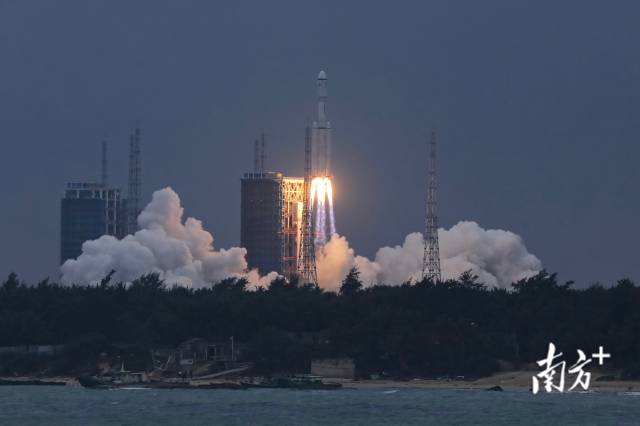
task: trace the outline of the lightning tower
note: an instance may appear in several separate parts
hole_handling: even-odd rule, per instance
[[[262,172],[266,171],[266,165],[265,167],[266,157],[266,139],[265,134],[263,131],[260,136],[260,171]]]
[[[107,145],[107,141],[103,139],[101,147],[102,148],[101,157],[101,181],[102,185],[106,187],[108,183],[108,168]]]
[[[257,173],[261,172],[260,161],[260,148],[259,141],[257,138],[254,142],[254,166],[253,170],[256,174]]]
[[[302,284],[312,284],[317,285],[317,274],[315,256],[315,248],[312,224],[312,207],[310,198],[311,188],[311,129],[307,126],[305,130],[305,165],[304,186],[303,207],[300,243],[298,261],[298,274]]]
[[[437,180],[436,157],[436,133],[432,130],[430,143],[427,200],[424,243],[424,249],[422,271],[422,280],[427,279],[433,282],[440,282],[442,279],[440,261],[438,233],[437,200]]]
[[[130,136],[129,155],[129,172],[127,201],[127,233],[132,234],[137,231],[137,218],[141,210],[141,169],[140,158],[141,150],[140,143],[141,135],[140,128],[136,127]]]
[[[260,138],[254,141],[254,173],[264,173],[266,170],[265,166],[266,154],[266,142],[265,133],[261,133]]]

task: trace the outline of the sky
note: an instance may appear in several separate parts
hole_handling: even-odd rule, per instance
[[[216,248],[239,245],[240,176],[252,168],[253,139],[264,130],[268,136],[267,168],[291,175],[303,175],[304,126],[315,114],[315,78],[322,68],[329,76],[328,114],[333,126],[333,160],[337,227],[359,254],[372,257],[380,246],[401,244],[408,233],[423,229],[426,190],[427,134],[435,127],[439,140],[439,218],[445,229],[462,220],[476,220],[482,227],[506,229],[519,234],[546,269],[582,287],[597,282],[608,284],[624,277],[640,280],[637,243],[640,232],[639,168],[640,56],[638,52],[640,3],[633,1],[366,1],[65,1],[0,1],[0,188],[3,194],[0,212],[0,280],[13,270],[29,282],[59,275],[60,199],[67,181],[99,180],[100,140],[109,140],[110,183],[126,189],[128,134],[138,124],[142,130],[144,200],[155,190],[169,185],[179,193],[188,216],[198,217],[213,234]]]

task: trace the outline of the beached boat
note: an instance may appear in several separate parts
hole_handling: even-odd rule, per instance
[[[123,381],[116,379],[91,376],[78,377],[78,381],[83,387],[91,389],[124,389],[128,388],[149,389],[199,389],[203,390],[212,389],[226,389],[235,390],[248,389],[247,385],[241,383],[231,382],[200,383],[162,380],[154,380],[134,382],[132,381]]]
[[[297,375],[273,378],[257,382],[246,383],[247,386],[254,388],[282,388],[308,390],[333,390],[342,388],[342,384],[338,383],[325,383],[320,376],[305,374]]]
[[[248,386],[244,384],[233,382],[208,382],[186,381],[182,379],[153,379],[143,372],[131,372],[121,369],[120,371],[111,376],[86,376],[78,377],[78,381],[83,387],[93,389],[107,389],[130,388],[155,389],[246,389]]]

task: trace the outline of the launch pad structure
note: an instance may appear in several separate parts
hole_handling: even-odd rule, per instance
[[[315,248],[313,226],[312,218],[313,218],[310,194],[311,196],[311,183],[312,179],[311,172],[311,129],[307,126],[305,130],[305,168],[302,217],[298,256],[298,277],[303,284],[318,285],[315,252]]]
[[[141,179],[142,175],[141,156],[141,131],[139,127],[134,127],[129,136],[129,161],[128,190],[126,198],[119,188],[114,186],[109,182],[108,163],[108,144],[106,140],[101,141],[101,158],[100,177],[99,181],[82,181],[68,182],[60,202],[60,263],[64,264],[66,260],[75,259],[82,254],[82,246],[85,241],[94,240],[104,235],[109,235],[120,239],[138,230],[137,219],[142,207],[142,186]]]
[[[299,257],[299,243],[302,239],[304,203],[305,195],[305,179],[294,177],[283,177],[281,183],[282,193],[281,197],[282,203],[282,234],[281,253],[282,271],[283,275],[291,278],[297,274]]]
[[[139,127],[136,127],[130,136],[129,153],[129,174],[127,198],[126,202],[127,216],[127,234],[134,234],[138,229],[137,219],[142,209],[142,194],[141,171],[141,132]]]
[[[290,279],[298,277],[303,284],[317,284],[317,275],[315,259],[315,250],[328,242],[331,236],[336,233],[333,209],[333,193],[331,169],[331,125],[326,114],[328,77],[324,71],[320,71],[316,79],[317,99],[317,120],[305,129],[305,178],[284,176],[281,172],[267,172],[264,165],[266,143],[264,133],[254,142],[254,171],[243,175],[241,182],[241,244],[247,251],[247,262],[250,269],[257,268],[261,275],[275,271]]]
[[[304,178],[286,177],[280,172],[254,172],[244,174],[241,180],[241,246],[247,249],[247,260],[249,268],[256,268],[263,274],[273,271],[290,278],[297,274],[298,264],[298,243],[301,238],[301,229],[300,225],[302,221],[304,193]]]
[[[243,175],[241,182],[241,245],[247,249],[247,260],[249,268],[256,268],[263,274],[273,271],[290,278],[296,275],[298,267],[298,243],[301,239],[301,227],[305,186],[303,178],[285,176],[279,172],[270,172],[265,170],[266,146],[265,134],[263,132],[254,144],[254,171]]]

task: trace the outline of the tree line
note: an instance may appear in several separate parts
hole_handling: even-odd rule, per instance
[[[0,346],[66,344],[64,355],[46,363],[9,355],[0,355],[0,374],[32,369],[58,373],[70,373],[89,365],[100,355],[131,347],[143,354],[156,347],[172,347],[192,337],[201,337],[215,341],[227,341],[231,337],[247,345],[246,356],[263,372],[304,372],[313,358],[353,357],[359,375],[365,377],[373,374],[403,377],[485,376],[507,366],[517,368],[543,358],[551,341],[562,352],[569,366],[576,361],[578,348],[591,355],[600,345],[613,355],[607,364],[625,378],[640,378],[640,289],[627,278],[608,288],[598,285],[576,290],[571,282],[559,283],[556,275],[544,271],[515,283],[510,290],[485,287],[470,271],[457,278],[435,283],[428,280],[396,286],[381,285],[364,287],[355,268],[345,278],[338,293],[324,291],[316,286],[276,278],[267,289],[249,290],[244,279],[229,278],[205,288],[191,289],[168,285],[155,274],[145,275],[128,285],[111,282],[111,274],[95,286],[63,286],[46,280],[29,286],[12,273],[0,286]]]

